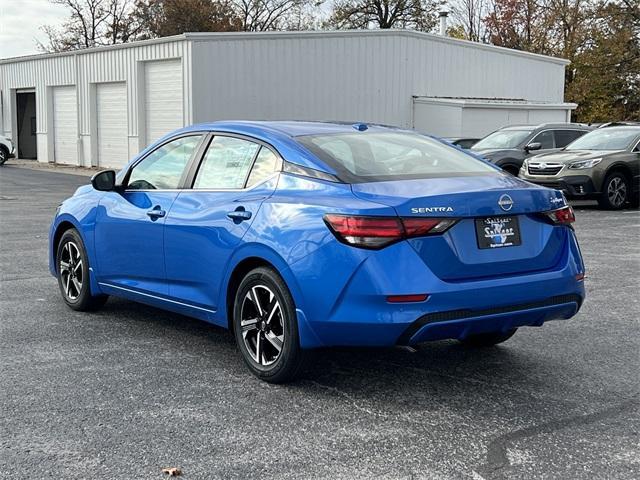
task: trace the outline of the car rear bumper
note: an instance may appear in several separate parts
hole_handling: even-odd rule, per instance
[[[411,345],[431,340],[462,339],[474,333],[503,331],[522,326],[539,326],[548,321],[570,318],[577,313],[585,297],[583,277],[584,267],[573,231],[567,231],[567,249],[553,268],[521,274],[489,277],[464,281],[443,281],[431,272],[405,241],[375,253],[355,268],[343,286],[335,275],[339,268],[335,261],[327,261],[326,267],[320,264],[294,266],[292,273],[313,272],[316,284],[309,286],[310,280],[299,281],[305,299],[295,302],[302,308],[299,317],[301,347],[308,348],[327,346],[376,346]],[[414,303],[388,303],[388,294],[428,294],[426,301]],[[324,268],[331,269],[332,281],[322,280]]]

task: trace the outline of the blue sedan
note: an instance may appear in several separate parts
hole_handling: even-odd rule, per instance
[[[540,326],[547,321],[575,316],[584,299],[584,266],[572,225],[574,214],[561,192],[527,183],[440,140],[404,130],[368,125],[301,122],[221,122],[188,127],[174,132],[147,148],[119,172],[101,171],[60,205],[50,229],[50,272],[57,278],[63,299],[73,309],[83,311],[100,308],[111,294],[204,320],[232,330],[248,369],[263,380],[276,383],[293,380],[311,349],[335,345],[360,346],[412,345],[431,340],[456,339],[469,346],[489,346],[508,340],[521,326]]]

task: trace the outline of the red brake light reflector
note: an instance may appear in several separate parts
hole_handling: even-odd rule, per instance
[[[428,298],[428,294],[412,294],[408,295],[393,295],[387,296],[387,303],[405,303],[420,302],[424,301]]]

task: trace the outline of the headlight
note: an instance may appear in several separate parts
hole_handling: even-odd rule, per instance
[[[602,158],[597,158],[593,159],[585,160],[581,161],[573,162],[568,165],[568,168],[573,169],[583,169],[592,168],[598,164],[602,161]]]

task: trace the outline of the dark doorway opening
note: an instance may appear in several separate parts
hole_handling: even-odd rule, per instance
[[[29,159],[37,159],[36,112],[36,96],[35,92],[16,92],[17,118],[17,141],[18,150],[17,154],[18,158]]]

